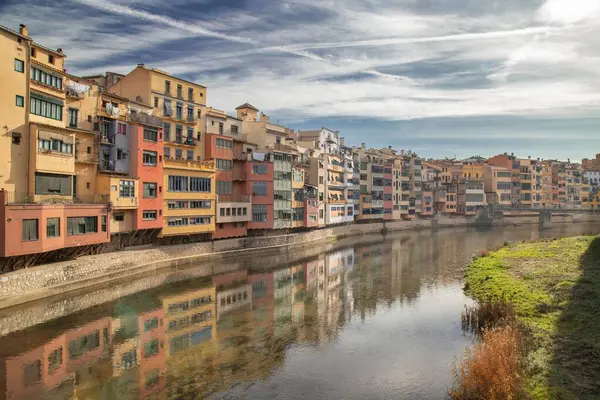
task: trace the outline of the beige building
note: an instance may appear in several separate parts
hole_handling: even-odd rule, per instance
[[[215,231],[215,161],[206,162],[206,149],[204,132],[205,122],[206,87],[178,78],[158,69],[150,69],[141,64],[107,90],[112,93],[152,105],[154,109],[154,114],[163,120],[164,144],[163,156],[164,160],[163,170],[164,174],[163,236],[204,235]]]
[[[487,204],[493,205],[510,206],[512,203],[511,199],[512,185],[512,172],[506,168],[497,166],[485,165],[484,170],[484,185]]]

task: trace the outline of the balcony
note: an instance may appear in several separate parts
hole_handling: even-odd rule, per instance
[[[124,209],[136,209],[138,206],[138,197],[120,197],[115,194],[114,197],[112,194],[110,199],[112,208],[117,210]]]
[[[100,144],[110,145],[114,145],[115,143],[115,135],[113,135],[101,133],[97,135],[97,142]]]
[[[233,170],[232,171],[232,180],[235,181],[246,181],[247,179],[248,174],[246,170],[244,169],[235,169]]]
[[[79,154],[75,153],[75,162],[85,164],[98,164],[99,161],[98,154],[93,153],[89,154],[87,153]]]
[[[85,93],[83,92],[79,92],[70,88],[67,87],[66,91],[65,92],[67,97],[74,98],[74,99],[83,100],[85,97]]]
[[[196,144],[196,139],[192,137],[188,136],[189,137],[176,137],[175,141],[169,143],[174,144],[186,146],[190,146],[194,147]]]
[[[159,118],[152,115],[144,114],[146,113],[135,112],[131,112],[130,117],[130,121],[139,123],[144,125],[148,125],[158,127],[162,127],[163,125],[162,120]]]
[[[29,196],[26,192],[5,192],[5,204],[21,205],[22,204],[109,204],[109,195],[78,195],[74,196],[70,195],[50,194],[45,194]]]
[[[242,222],[250,222],[252,219],[252,214],[251,210],[252,204],[252,196],[246,195],[217,195],[217,199],[216,222],[219,223]]]
[[[197,171],[211,172],[215,172],[215,163],[212,161],[205,161],[205,162],[189,160],[182,159],[164,158],[164,168],[169,168],[190,170]]]

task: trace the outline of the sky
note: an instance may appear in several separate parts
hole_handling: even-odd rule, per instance
[[[234,115],[237,106],[247,101],[270,116],[271,120],[298,129],[318,129],[322,127],[340,131],[347,144],[412,150],[425,157],[463,157],[511,152],[521,156],[578,160],[600,153],[600,0],[82,0],[0,0],[0,24],[15,29],[24,22],[34,40],[48,47],[64,49],[69,74],[83,75],[109,71],[127,73],[140,63],[207,86],[207,104]]]

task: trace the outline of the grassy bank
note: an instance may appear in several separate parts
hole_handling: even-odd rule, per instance
[[[524,377],[521,386],[533,399],[600,399],[600,238],[592,236],[583,236],[542,242],[512,244],[475,260],[469,268],[466,277],[466,292],[482,303],[507,302],[513,306],[518,323],[523,327],[527,344],[522,352]]]

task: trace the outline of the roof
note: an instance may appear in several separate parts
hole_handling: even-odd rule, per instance
[[[243,109],[247,108],[250,109],[254,110],[258,112],[259,110],[255,107],[248,103],[245,103],[235,108],[236,110]]]
[[[2,25],[0,25],[0,30],[3,30],[16,36],[27,40],[30,41],[36,46],[54,54],[67,58],[65,54],[56,50],[51,49],[36,42],[34,42],[32,38],[28,36],[23,35],[18,32],[6,27]]]
[[[310,130],[306,131],[298,131],[298,133],[300,137],[304,136],[309,137],[317,137],[320,135],[321,131],[322,130]]]

